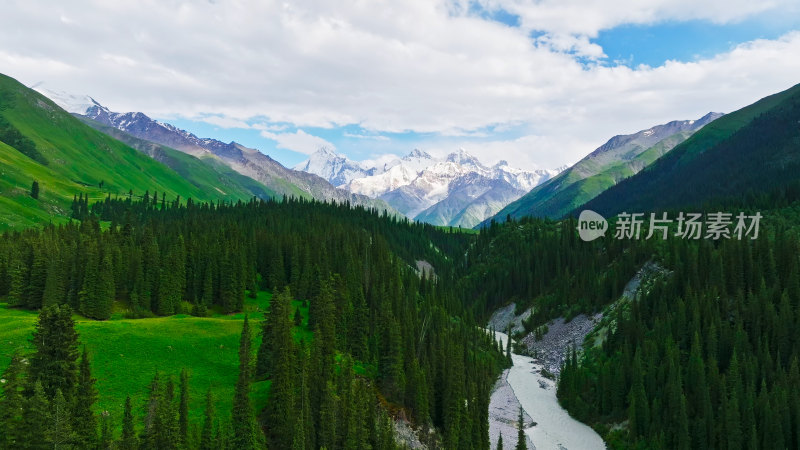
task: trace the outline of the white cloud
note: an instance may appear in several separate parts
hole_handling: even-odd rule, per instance
[[[381,135],[372,135],[353,133],[348,132],[344,132],[343,135],[344,137],[360,139],[364,139],[384,141],[388,141],[389,139],[388,137]]]
[[[223,116],[215,116],[210,116],[200,117],[199,120],[219,127],[228,129],[232,128],[248,129],[256,127],[250,125],[245,121]]]
[[[261,136],[275,141],[278,147],[309,155],[313,153],[321,147],[327,147],[333,150],[337,149],[334,145],[322,138],[307,133],[302,130],[298,130],[293,133],[275,133],[264,130],[260,132]]]
[[[0,16],[0,29],[15,31],[0,34],[0,71],[31,85],[42,80],[55,89],[92,95],[114,111],[143,111],[154,117],[186,117],[216,121],[221,126],[261,121],[280,125],[253,125],[283,148],[309,153],[330,142],[302,131],[287,133],[284,123],[293,129],[357,124],[367,132],[363,135],[411,131],[434,137],[426,148],[455,144],[513,163],[549,167],[575,161],[614,134],[633,132],[668,120],[696,118],[711,110],[727,112],[800,82],[800,32],[789,33],[779,40],[751,42],[714,58],[687,63],[670,62],[657,68],[582,64],[576,57],[602,59],[604,51],[588,39],[600,30],[621,24],[696,19],[731,23],[768,9],[788,8],[785,1],[717,0],[624,0],[616,3],[587,0],[483,0],[486,8],[502,8],[520,15],[520,29],[475,16],[465,4],[443,0],[344,2],[306,0],[284,3],[251,0],[106,2],[98,0],[76,0],[66,5],[46,1],[12,0]],[[474,143],[508,127],[523,131],[524,137],[495,139],[493,143]],[[531,29],[542,29],[546,34],[532,40]],[[384,149],[384,142],[363,140]],[[68,13],[69,25],[60,19]]]
[[[607,1],[586,0],[477,0],[483,7],[490,10],[502,9],[519,16],[522,27],[529,30],[537,30],[560,34],[569,34],[595,36],[601,30],[624,24],[649,24],[669,21],[706,20],[716,23],[729,23],[739,21],[756,14],[781,8],[796,8],[795,0],[765,0],[761,1],[743,0],[622,0]]]

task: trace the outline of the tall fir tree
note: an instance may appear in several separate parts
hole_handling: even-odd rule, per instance
[[[22,420],[18,443],[20,449],[43,449],[49,447],[47,437],[51,403],[47,397],[42,384],[39,380],[34,383],[32,395],[25,402],[25,406],[22,415]],[[56,388],[56,393],[61,389]]]
[[[179,435],[181,443],[185,446],[188,442],[189,420],[189,377],[186,369],[182,369],[180,375],[179,398],[179,406],[178,410],[179,424]]]
[[[97,399],[97,392],[95,386],[95,379],[91,376],[90,359],[86,348],[84,345],[79,365],[77,389],[73,401],[72,408],[72,412],[76,442],[80,446],[85,448],[94,447],[97,443],[97,421],[93,409],[95,403]]]
[[[72,316],[72,309],[66,305],[54,305],[42,309],[39,314],[32,337],[33,353],[30,358],[29,378],[40,382],[48,400],[54,398],[56,390],[60,389],[66,398],[72,398],[75,392],[77,381],[78,336]]]
[[[521,406],[519,409],[518,423],[517,424],[518,430],[517,443],[515,449],[518,450],[527,450],[526,436],[524,432],[525,427],[523,415],[523,410]]]
[[[127,396],[125,402],[123,416],[121,440],[120,439],[119,446],[120,450],[135,450],[138,446],[138,440],[135,433],[134,417],[133,417],[131,400],[130,396]]]
[[[251,375],[251,337],[248,317],[245,315],[239,346],[239,373],[234,393],[232,416],[232,444],[235,448],[246,450],[258,448],[258,440],[257,436],[258,430],[249,396]]]
[[[25,400],[23,393],[25,380],[24,379],[25,366],[22,358],[19,353],[14,353],[11,358],[9,365],[0,377],[5,381],[2,385],[2,397],[0,397],[0,448],[13,448],[21,446],[20,435],[23,411],[25,407]]]

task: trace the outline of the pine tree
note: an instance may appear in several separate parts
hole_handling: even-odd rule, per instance
[[[141,443],[144,448],[153,449],[157,448],[157,435],[158,431],[156,421],[160,402],[162,397],[161,392],[160,378],[157,371],[149,386],[149,393],[144,413],[143,422],[143,431],[140,439]]]
[[[296,353],[292,333],[292,323],[290,317],[291,294],[287,286],[281,293],[273,297],[269,314],[270,328],[270,340],[261,343],[269,346],[270,364],[267,369],[272,381],[270,392],[270,401],[267,406],[264,414],[268,432],[270,446],[274,448],[292,448],[291,440],[294,433],[293,416],[285,412],[293,410],[295,403],[294,397],[296,370],[294,359]],[[321,384],[324,379],[318,380]]]
[[[168,378],[160,395],[155,414],[153,429],[155,430],[155,434],[154,438],[155,448],[167,450],[172,449],[176,449],[180,447],[179,429],[177,418],[177,409],[174,402],[174,385],[171,378]]]
[[[18,440],[19,448],[24,449],[42,449],[48,447],[47,438],[50,415],[50,405],[42,384],[40,381],[36,381],[33,388],[33,393],[31,397],[27,399],[22,415],[22,422]],[[60,389],[56,388],[56,392]]]
[[[127,395],[124,408],[121,439],[119,443],[119,448],[122,450],[133,450],[138,448],[138,441],[135,434],[134,421],[130,396]]]
[[[214,425],[215,421],[214,402],[210,386],[206,394],[206,399],[204,413],[204,417],[200,439],[200,444],[199,446],[200,450],[213,450],[217,448],[217,443],[214,436]]]
[[[503,443],[502,434],[499,434],[496,450],[503,450]]]
[[[247,450],[257,448],[257,435],[258,431],[249,397],[250,387],[250,358],[251,338],[248,317],[245,316],[239,347],[239,373],[234,394],[232,417],[233,432],[232,437],[232,444],[235,448]]]
[[[39,185],[38,181],[34,180],[32,184],[31,192],[30,194],[32,198],[38,200],[40,191]]]
[[[518,427],[518,434],[517,441],[516,450],[527,450],[526,436],[524,432],[524,425],[523,410],[521,406],[519,410]]]
[[[50,420],[47,432],[47,439],[49,446],[55,449],[70,445],[73,439],[73,435],[70,424],[70,412],[66,401],[62,393],[59,388],[56,392],[50,411]]]
[[[31,341],[34,349],[33,353],[30,359],[30,379],[39,381],[48,399],[54,398],[56,390],[60,389],[66,398],[73,398],[77,382],[77,369],[76,365],[78,353],[77,344],[78,337],[72,317],[72,309],[66,305],[54,305],[41,310],[37,320]]]
[[[9,365],[0,378],[6,381],[2,384],[2,397],[0,397],[0,448],[14,448],[21,445],[20,435],[22,416],[25,405],[25,400],[23,396],[24,381],[23,376],[25,369],[22,358],[18,353],[14,353],[11,358]]]
[[[179,436],[182,444],[186,445],[188,434],[189,391],[188,386],[188,374],[185,368],[181,370],[180,377],[180,383],[179,406],[178,412],[179,414]]]
[[[79,366],[78,381],[76,393],[73,403],[72,410],[76,442],[82,447],[93,447],[97,442],[97,425],[96,418],[92,410],[97,398],[97,393],[94,385],[95,381],[91,374],[90,361],[86,347],[84,346]]]

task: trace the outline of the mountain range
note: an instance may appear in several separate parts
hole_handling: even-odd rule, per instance
[[[260,151],[234,142],[226,143],[212,138],[200,138],[193,134],[167,123],[157,121],[140,112],[119,113],[111,111],[89,96],[77,96],[40,89],[42,93],[48,96],[61,107],[94,128],[111,134],[116,138],[140,150],[148,146],[147,142],[174,149],[197,158],[213,166],[223,168],[256,181],[277,194],[328,201],[347,202],[351,204],[396,212],[383,201],[336,188],[323,178],[311,173],[289,169]]]
[[[509,216],[515,218],[526,216],[547,217],[558,219],[624,179],[636,174],[708,124],[722,116],[722,114],[711,112],[696,120],[673,121],[631,134],[614,136],[581,160],[555,177],[541,184],[517,200],[504,207],[496,216],[496,220],[503,220]]]
[[[711,122],[675,148],[635,175],[624,180],[585,203],[582,207],[610,216],[623,212],[665,211],[686,208],[736,212],[744,206],[752,208],[783,206],[800,199],[800,117],[800,83],[787,90],[774,94]],[[731,211],[728,207],[732,205],[738,209]]]
[[[462,148],[439,159],[417,149],[402,157],[385,160],[360,162],[351,160],[324,146],[294,168],[321,176],[335,185],[352,193],[383,200],[407,217],[437,225],[450,226],[473,227],[485,219],[492,216],[504,206],[523,195],[542,182],[551,178],[563,169],[527,171],[511,167],[506,161],[501,161],[493,166],[487,166]]]

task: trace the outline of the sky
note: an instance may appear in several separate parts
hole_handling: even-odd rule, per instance
[[[73,0],[69,1],[4,0],[0,22],[0,71],[28,85],[89,96],[116,112],[139,111],[199,135],[255,147],[290,167],[324,145],[355,160],[375,159],[388,154],[403,155],[416,148],[438,156],[463,148],[490,165],[502,159],[522,169],[552,168],[574,163],[614,135],[631,133],[673,120],[696,119],[711,111],[730,112],[800,82],[800,3],[796,0],[618,0],[445,0],[361,1],[147,0],[139,1]]]

